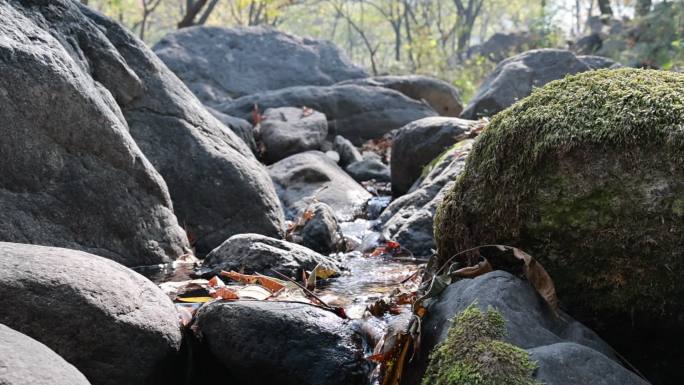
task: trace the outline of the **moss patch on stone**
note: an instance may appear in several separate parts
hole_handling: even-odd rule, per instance
[[[659,319],[675,318],[684,308],[681,300],[684,290],[679,278],[684,271],[684,113],[684,74],[651,70],[619,69],[586,72],[549,83],[518,103],[496,115],[473,146],[464,171],[437,211],[435,219],[435,235],[440,260],[444,261],[459,251],[483,244],[503,243],[522,248],[541,261],[554,279],[562,302],[581,318],[605,322],[627,316],[632,320],[648,322]]]
[[[536,366],[530,359],[527,352],[502,340],[505,334],[505,321],[499,312],[489,308],[486,314],[472,304],[456,317],[445,341],[434,349],[430,357],[430,361],[421,385],[524,385],[537,383],[531,378]]]

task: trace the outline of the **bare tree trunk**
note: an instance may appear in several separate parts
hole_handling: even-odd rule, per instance
[[[147,22],[149,17],[159,5],[161,2],[161,0],[142,0],[143,13],[142,18],[140,22],[139,38],[144,41],[145,34],[147,26]]]
[[[377,66],[375,56],[380,45],[373,46],[370,41],[368,37],[362,28],[354,22],[350,15],[346,14],[340,5],[334,2],[330,2],[335,8],[339,15],[347,21],[348,26],[354,30],[361,38],[369,54],[370,58],[373,75],[377,76],[378,74]]]
[[[582,31],[581,26],[581,0],[575,0],[575,13],[576,11],[575,20],[576,34],[577,36],[581,35]]]
[[[473,27],[476,20],[479,15],[485,0],[468,0],[467,5],[461,0],[453,0],[455,6],[459,17],[457,26],[455,26],[457,34],[457,45],[456,49],[460,59],[463,59],[464,55],[468,50]]]
[[[177,25],[179,29],[195,25],[201,25],[205,23],[215,7],[218,0],[211,0],[207,7],[208,0],[187,0],[185,13],[182,19]],[[198,15],[200,15],[199,21],[195,22]]]
[[[646,15],[650,12],[652,4],[652,0],[637,0],[636,3],[635,10],[637,15],[640,16],[644,16]]]
[[[609,16],[613,16],[613,11],[610,2],[610,0],[598,0],[599,10],[600,8],[601,15]]]

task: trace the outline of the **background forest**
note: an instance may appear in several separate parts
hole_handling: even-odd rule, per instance
[[[344,49],[349,56],[375,74],[396,74],[413,73],[433,75],[452,83],[461,90],[466,103],[484,76],[497,62],[510,55],[530,49],[547,47],[570,48],[584,54],[600,54],[634,67],[677,69],[684,59],[684,49],[680,44],[684,29],[684,4],[677,2],[642,0],[540,0],[534,1],[512,0],[83,0],[90,6],[118,20],[151,45],[171,30],[196,25],[234,26],[243,25],[266,25],[298,35],[331,40]]]

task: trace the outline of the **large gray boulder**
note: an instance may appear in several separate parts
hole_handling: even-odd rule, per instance
[[[468,139],[458,143],[434,160],[434,165],[426,166],[425,175],[419,178],[411,188],[408,193],[394,200],[380,215],[381,229],[384,237],[398,242],[417,256],[429,256],[436,247],[433,232],[433,218],[437,208],[442,200],[464,168],[466,159],[474,140]]]
[[[346,81],[339,84],[354,84],[370,86],[382,87],[398,91],[412,99],[425,101],[430,106],[441,116],[446,116],[457,117],[463,111],[463,105],[458,90],[450,84],[440,79],[422,75],[387,75]]]
[[[0,384],[5,385],[90,385],[87,379],[78,370],[49,348],[37,341],[4,325],[0,324]]]
[[[368,383],[369,365],[364,358],[360,337],[353,330],[351,324],[331,312],[308,304],[262,301],[240,301],[236,302],[218,302],[202,307],[198,312],[196,324],[213,355],[228,369],[231,384],[263,385],[276,383],[286,385],[362,385]]]
[[[181,343],[181,333],[174,304],[158,287],[144,277],[113,261],[75,250],[11,243],[0,243],[0,314],[0,322],[43,343],[76,367],[95,385],[164,383],[175,374],[171,365],[179,351]]]
[[[331,42],[298,37],[267,27],[251,27],[222,28],[214,27],[197,27],[185,28],[168,34],[154,46],[154,51],[193,91],[204,102],[211,105],[228,99],[265,91],[301,85],[330,85],[340,81],[368,76],[364,70],[350,62],[343,52]]]
[[[271,163],[276,162],[291,155],[310,150],[320,150],[328,133],[328,127],[325,115],[319,112],[304,108],[284,107],[268,109],[264,112],[260,126],[260,136],[265,149],[264,159]]]
[[[345,220],[351,219],[355,214],[372,195],[340,168],[335,162],[320,151],[309,151],[288,157],[270,166],[269,171],[288,216],[292,218],[298,217],[314,201],[324,202],[333,209],[338,219]]]
[[[392,142],[391,173],[393,195],[397,197],[406,193],[421,175],[424,167],[457,142],[464,139],[469,130],[475,126],[476,122],[457,118],[437,117],[431,117],[412,122],[401,128],[395,134]]]
[[[326,115],[330,133],[341,135],[358,145],[365,140],[379,138],[387,133],[408,123],[425,117],[437,115],[435,111],[424,103],[407,97],[399,92],[381,87],[350,85],[337,85],[333,86],[300,86],[259,93],[220,104],[215,108],[227,114],[249,120],[253,120],[253,113],[256,105],[261,112],[267,109],[290,106],[311,108]]]
[[[112,62],[125,69],[122,75],[114,76],[108,70],[98,74],[97,79],[110,87],[129,125],[131,134],[144,153],[164,178],[168,186],[178,218],[196,242],[197,253],[206,253],[234,234],[252,232],[272,236],[282,236],[284,229],[283,214],[272,184],[265,169],[256,159],[246,144],[205,109],[199,101],[149,49],[119,24],[84,7],[80,7],[88,18],[81,23],[63,22],[65,31],[84,29],[80,34],[93,46],[82,54],[90,60]],[[140,83],[138,88],[125,87],[136,80]],[[51,7],[40,7],[46,15]]]
[[[538,367],[535,373],[535,379],[550,385],[581,385],[585,384],[622,385],[647,385],[645,381],[619,364],[611,348],[595,333],[568,315],[561,312],[560,316],[556,317],[530,284],[504,271],[495,271],[473,279],[463,279],[447,287],[441,294],[437,302],[429,306],[422,324],[421,347],[408,366],[402,383],[407,384],[419,383],[427,364],[428,357],[433,348],[445,339],[453,318],[473,304],[485,312],[490,307],[500,312],[505,320],[507,333],[505,341],[527,350]]]
[[[0,240],[15,242],[60,246],[88,251],[131,266],[167,262],[185,253],[189,246],[186,236],[174,215],[166,184],[131,137],[127,123],[117,103],[129,104],[149,87],[124,60],[96,24],[89,20],[74,1],[55,0],[49,6],[17,1],[0,2],[0,36],[7,37],[0,40],[0,117],[3,138],[0,146]]]
[[[487,77],[461,115],[464,119],[475,119],[485,116],[491,116],[529,95],[534,87],[540,87],[553,80],[561,79],[566,75],[597,69],[598,60],[592,60],[591,56],[577,57],[572,51],[557,49],[538,49],[525,52],[502,61],[496,67]],[[608,61],[602,64],[610,66]]]
[[[204,261],[204,265],[215,270],[237,271],[249,274],[258,273],[280,278],[275,272],[299,279],[304,271],[311,271],[320,264],[327,269],[339,272],[339,268],[336,263],[324,256],[312,250],[297,244],[256,234],[240,234],[231,237],[207,255]]]

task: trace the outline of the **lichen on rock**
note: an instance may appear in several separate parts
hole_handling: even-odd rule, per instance
[[[500,313],[491,308],[485,313],[472,304],[456,317],[445,341],[434,349],[430,357],[430,362],[422,381],[422,385],[531,385],[536,383],[532,376],[536,366],[530,359],[528,353],[524,350],[502,340],[505,334],[505,321]]]

